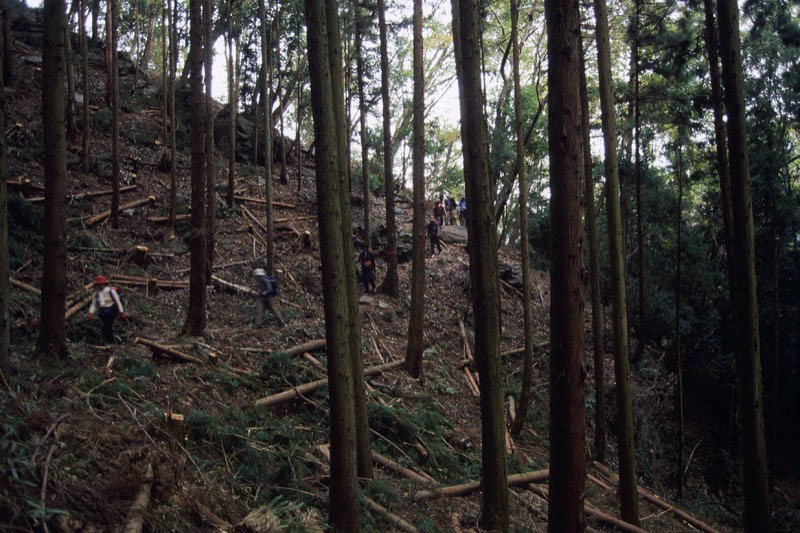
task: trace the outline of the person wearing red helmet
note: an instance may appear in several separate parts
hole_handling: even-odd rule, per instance
[[[88,318],[93,319],[97,310],[102,323],[103,338],[106,342],[111,344],[115,343],[113,331],[113,324],[118,315],[123,321],[126,317],[120,298],[116,290],[108,284],[108,280],[105,276],[99,275],[94,280],[95,292],[90,307]]]

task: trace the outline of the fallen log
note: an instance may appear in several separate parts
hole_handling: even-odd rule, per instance
[[[259,399],[254,402],[254,406],[271,406],[288,401],[306,393],[311,392],[319,388],[328,383],[327,378],[297,386],[282,392]],[[398,367],[405,363],[401,360],[376,366],[364,370],[364,376],[366,377],[381,373]]]
[[[465,326],[463,320],[459,319],[459,323],[460,331],[462,336],[464,348],[464,353],[465,357],[471,361],[474,360],[469,344],[468,338],[466,332]]]
[[[709,533],[718,533],[718,531],[711,526],[661,499],[653,493],[640,486],[637,486],[637,491],[644,499],[657,506],[676,515],[697,529]],[[596,467],[610,477],[613,483],[619,484],[619,480],[618,475],[613,472],[604,465],[594,462]]]
[[[250,197],[241,195],[234,196],[235,201],[255,203],[257,204],[266,205],[266,200],[258,198]],[[283,202],[273,200],[272,205],[276,207],[280,207],[290,209],[297,207],[295,205]]]
[[[293,356],[302,355],[306,352],[317,352],[326,349],[326,338],[313,340],[284,350],[278,350],[272,353],[284,353]]]
[[[584,502],[584,509],[587,515],[597,519],[602,522],[615,527],[623,531],[630,533],[646,533],[645,530],[629,523],[605,513],[594,507],[588,504],[588,502]]]
[[[182,362],[190,362],[202,364],[200,360],[192,356],[183,353],[179,351],[159,344],[150,340],[136,337],[133,344],[140,344],[149,347],[152,351],[154,355],[161,353],[168,355]]]
[[[374,451],[371,452],[373,460],[388,469],[407,478],[426,484],[436,484],[434,479],[427,475],[418,473],[410,469],[405,467],[394,461]]]
[[[412,498],[415,502],[428,499],[434,499],[442,497],[449,497],[466,496],[478,490],[481,485],[481,481],[471,481],[464,484],[446,487],[422,490],[415,492]],[[549,476],[549,469],[543,469],[525,473],[509,475],[507,479],[507,483],[509,487],[534,483],[540,483],[548,480]]]
[[[216,285],[227,292],[234,294],[242,294],[252,296],[259,296],[258,292],[253,289],[232,283],[218,277],[212,275],[212,280],[214,283]]]
[[[275,224],[292,222],[296,222],[309,220],[313,220],[317,219],[317,215],[309,215],[305,216],[293,217],[278,218],[274,219],[273,223]]]
[[[166,224],[169,220],[169,216],[155,216],[151,217],[148,217],[147,220],[149,223],[160,224]],[[177,221],[190,220],[192,214],[180,214],[175,217],[176,222]]]
[[[476,397],[480,397],[480,391],[478,386],[474,379],[473,375],[467,366],[462,366],[463,370],[465,374],[465,379],[472,394]]]
[[[68,320],[72,316],[79,311],[88,304],[90,303],[93,297],[91,294],[80,301],[74,304],[73,306],[66,310],[65,315],[65,320]]]
[[[242,206],[242,209],[246,216],[252,220],[264,233],[269,233],[266,227],[244,206]]]
[[[73,194],[67,196],[67,201],[72,201],[87,198],[93,198],[112,195],[113,193],[113,189],[108,190],[94,191]],[[119,190],[120,194],[121,194],[133,191],[137,189],[137,185],[123,186]],[[46,199],[43,197],[35,197],[28,200],[32,203],[42,203]]]
[[[141,533],[144,522],[145,511],[150,502],[151,492],[154,475],[152,461],[148,466],[146,473],[136,497],[131,507],[128,520],[123,529],[123,533]]]
[[[41,290],[37,288],[25,283],[15,279],[9,277],[9,281],[11,285],[36,295],[41,296]]]
[[[406,533],[418,533],[419,530],[399,516],[391,512],[376,502],[367,497],[363,497],[365,503],[370,510],[375,512],[394,525],[398,529]]]
[[[189,287],[189,281],[169,280],[162,280],[154,278],[143,278],[131,276],[117,275],[113,275],[108,278],[111,282],[122,285],[139,286],[155,286],[159,288],[170,289],[183,289]]]
[[[44,186],[34,183],[28,178],[23,178],[23,179],[12,181],[11,180],[7,181],[7,187],[21,188],[24,190],[34,189],[39,191],[43,191],[45,190]]]
[[[151,195],[147,198],[138,200],[119,206],[119,212],[155,203],[156,197]],[[89,217],[86,221],[87,226],[92,226],[103,221],[111,216],[111,210],[107,210],[99,214]]]

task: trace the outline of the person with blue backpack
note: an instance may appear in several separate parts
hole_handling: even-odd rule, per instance
[[[260,325],[264,323],[264,314],[267,309],[276,317],[282,328],[286,324],[282,317],[277,297],[279,293],[278,282],[273,276],[267,275],[263,268],[257,268],[253,271],[253,275],[258,279],[257,291],[259,298],[260,308],[259,317],[257,323]]]

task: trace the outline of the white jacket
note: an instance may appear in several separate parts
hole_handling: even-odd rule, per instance
[[[102,309],[111,307],[115,305],[120,313],[124,313],[123,307],[120,299],[115,289],[107,285],[103,289],[96,291],[91,303],[89,312],[94,314],[98,306]]]

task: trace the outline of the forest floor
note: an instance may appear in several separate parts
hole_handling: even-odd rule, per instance
[[[143,488],[152,490],[149,505],[142,516],[148,530],[230,529],[234,525],[269,532],[269,520],[290,531],[325,529],[327,486],[328,399],[326,386],[272,407],[255,407],[255,400],[326,376],[324,350],[294,358],[283,352],[297,345],[325,337],[313,177],[305,177],[298,192],[294,163],[284,186],[272,175],[275,200],[294,206],[276,208],[277,275],[285,328],[268,315],[266,325],[256,326],[257,302],[253,297],[208,287],[208,326],[203,338],[181,336],[189,290],[128,284],[118,276],[186,281],[189,267],[189,221],[179,222],[176,239],[164,240],[163,226],[149,218],[166,215],[169,176],[157,167],[162,155],[159,89],[143,79],[134,88],[132,75],[122,76],[122,185],[137,185],[135,190],[122,196],[122,203],[154,195],[155,205],[124,212],[117,230],[106,221],[89,229],[84,218],[109,208],[110,197],[73,199],[70,203],[68,280],[73,302],[89,295],[85,286],[98,274],[114,276],[129,318],[115,323],[120,342],[112,347],[101,346],[99,321],[87,320],[85,307],[68,320],[69,358],[63,361],[42,360],[35,352],[39,296],[12,286],[12,372],[0,401],[2,476],[0,480],[0,530],[100,531],[118,529],[137,514],[131,506]],[[467,309],[468,259],[463,245],[449,244],[441,255],[426,260],[425,350],[422,379],[414,380],[401,367],[367,378],[373,450],[445,486],[480,479],[480,409],[460,362],[466,355],[459,322]],[[10,179],[30,178],[34,186],[28,196],[41,196],[42,160],[38,49],[35,37],[18,35],[15,75],[7,95]],[[427,485],[376,465],[374,480],[362,482],[362,494],[422,531],[475,531],[480,515],[480,495],[415,501],[413,495]],[[534,274],[535,372],[533,402],[521,436],[510,441],[509,473],[546,469],[548,456],[548,274],[537,270]],[[263,265],[266,236],[244,209],[262,220],[263,206],[246,202],[228,210],[224,202],[227,160],[217,154],[217,277],[244,287],[253,287],[252,268]],[[410,261],[400,264],[401,299],[372,294],[360,304],[364,368],[404,358],[407,331]],[[111,188],[110,113],[102,105],[104,90],[101,51],[93,50],[91,102],[101,105],[93,111],[92,166],[88,174],[79,172],[80,140],[69,145],[70,194]],[[42,207],[12,192],[12,278],[36,287],[40,286]],[[738,529],[740,503],[728,504],[724,494],[711,494],[697,468],[689,468],[687,494],[680,507],[722,532]],[[510,490],[513,531],[546,530],[546,492],[524,486]],[[634,376],[635,400],[654,426],[671,419],[670,385],[655,378]],[[598,510],[618,517],[614,481],[606,468],[589,461],[586,501]],[[510,285],[502,286],[503,352],[523,346],[521,293]],[[683,531],[693,529],[671,513],[640,498],[642,525],[648,531]],[[248,197],[263,198],[257,167],[237,164],[237,188]],[[521,355],[504,356],[505,396],[516,396],[521,378]],[[198,362],[180,363],[133,342],[139,336],[194,356]],[[368,532],[398,529],[363,499],[362,524]],[[652,492],[672,495],[670,474],[651,465],[644,476]],[[179,157],[179,212],[186,212],[189,201],[188,156]],[[164,424],[168,413],[185,415],[187,438]],[[399,232],[410,234],[410,205],[398,204]],[[789,488],[779,489],[785,518],[796,517]],[[138,265],[129,251],[138,244],[149,247],[150,262]],[[385,218],[382,199],[374,198],[373,227],[381,227]],[[502,248],[499,262],[518,267],[518,253]],[[592,434],[593,395],[587,395],[587,442]],[[614,529],[591,515],[586,522],[594,530]],[[607,386],[614,391],[613,365],[607,356]],[[587,390],[592,382],[591,353],[587,350]],[[615,469],[613,433],[609,445],[609,468]],[[258,527],[251,511],[269,509]],[[466,333],[472,344],[472,315],[466,315]],[[613,394],[609,394],[609,424],[614,420]],[[647,458],[655,431],[639,456]],[[353,220],[361,220],[362,212],[355,206]],[[301,237],[310,232],[310,247]],[[385,270],[379,262],[378,283]]]

